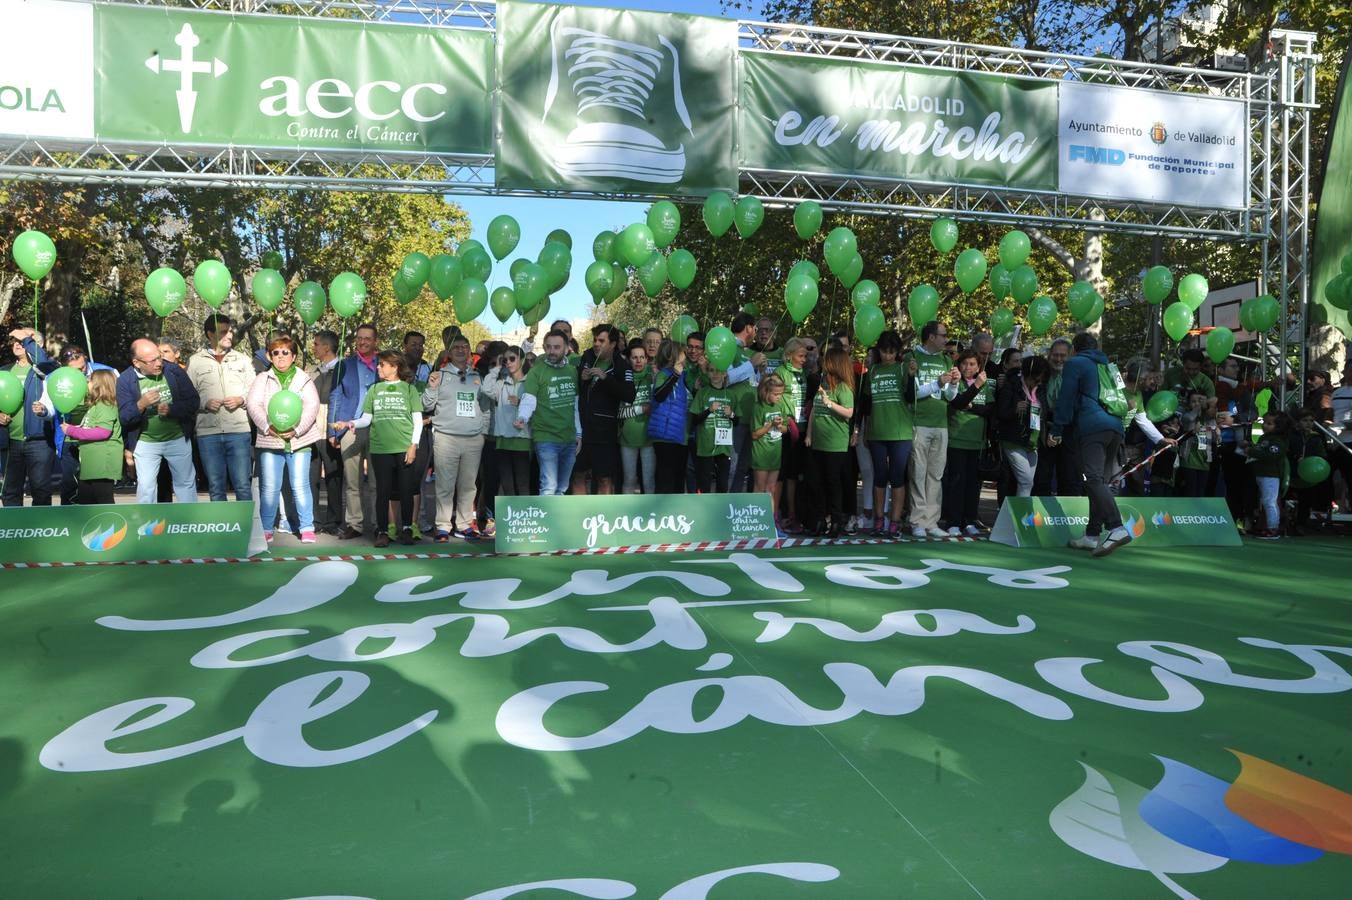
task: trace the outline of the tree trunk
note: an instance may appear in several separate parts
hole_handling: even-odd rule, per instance
[[[1103,231],[1091,226],[1085,229],[1085,243],[1083,256],[1077,256],[1058,241],[1036,228],[1024,229],[1030,238],[1045,249],[1066,269],[1070,272],[1076,281],[1088,281],[1105,300],[1110,286],[1103,272],[1104,259]],[[1094,207],[1089,214],[1092,222],[1102,222],[1105,218],[1104,210]],[[1099,336],[1102,328],[1101,319],[1083,330]]]
[[[42,297],[42,332],[49,347],[59,347],[70,340],[70,322],[75,300],[78,295],[82,265],[87,248],[82,240],[60,240],[57,244],[57,253],[62,265],[53,270],[47,281]]]
[[[1307,342],[1308,368],[1328,371],[1336,379],[1346,363],[1346,344],[1344,336],[1340,330],[1330,325],[1311,325]]]

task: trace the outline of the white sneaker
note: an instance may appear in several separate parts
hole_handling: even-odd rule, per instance
[[[1104,557],[1109,555],[1122,546],[1130,542],[1133,538],[1132,534],[1124,527],[1119,527],[1108,533],[1104,540],[1093,552],[1094,557]]]
[[[947,539],[950,533],[936,527],[926,529],[926,535],[931,538],[942,539]]]
[[[977,526],[969,524],[964,528],[965,534],[971,537],[977,537],[981,535],[982,531]]]
[[[959,527],[953,526],[948,528],[946,533],[948,537],[955,537],[953,538],[961,537],[962,533]]]
[[[918,539],[924,539],[927,535],[926,530],[922,527],[914,527],[911,532],[912,537]]]
[[[1092,551],[1097,549],[1099,545],[1099,537],[1095,536],[1084,535],[1071,541],[1067,545],[1072,549]]]

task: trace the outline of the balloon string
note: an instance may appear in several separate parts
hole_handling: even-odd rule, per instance
[[[33,282],[33,328],[35,332],[39,330],[39,289],[40,281],[36,278]]]

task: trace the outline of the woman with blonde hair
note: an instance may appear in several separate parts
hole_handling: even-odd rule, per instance
[[[815,472],[822,495],[824,509],[830,520],[825,532],[827,538],[838,538],[846,527],[845,511],[849,506],[845,491],[855,491],[854,479],[848,477],[850,470],[850,425],[854,410],[854,373],[848,353],[840,347],[833,347],[827,351],[822,363],[822,379],[810,410],[806,446],[811,449]]]

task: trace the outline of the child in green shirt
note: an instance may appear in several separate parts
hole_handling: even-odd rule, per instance
[[[1276,410],[1267,412],[1262,421],[1263,435],[1257,444],[1243,442],[1241,449],[1248,458],[1248,464],[1252,466],[1266,520],[1266,528],[1257,532],[1256,537],[1268,540],[1278,540],[1280,523],[1279,498],[1291,427],[1290,418],[1284,413]]]
[[[733,428],[738,420],[737,407],[738,395],[727,384],[726,371],[709,368],[707,375],[708,383],[697,391],[690,407],[696,442],[696,482],[699,493],[727,493],[729,471],[733,444]]]
[[[776,374],[765,376],[758,387],[750,424],[751,450],[754,492],[770,494],[777,530],[779,526],[777,486],[785,435],[797,430],[793,418],[793,412],[784,401],[785,387],[783,380]]]

